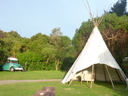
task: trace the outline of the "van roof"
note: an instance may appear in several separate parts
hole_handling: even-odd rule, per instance
[[[10,57],[6,59],[11,60],[18,61],[18,59],[13,57]]]

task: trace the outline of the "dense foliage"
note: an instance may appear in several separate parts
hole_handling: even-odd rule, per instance
[[[29,70],[67,70],[70,68],[74,61],[77,57],[86,43],[94,26],[91,20],[82,23],[79,29],[76,29],[76,32],[72,40],[67,36],[63,36],[61,31],[60,28],[54,28],[51,33],[50,36],[44,35],[46,34],[39,33],[35,35],[30,38],[25,38],[20,36],[17,31],[4,32],[0,29],[0,64],[4,64],[5,61],[8,56],[14,56],[18,58],[20,64]],[[126,4],[127,4],[126,0],[119,0],[111,9],[111,11],[106,15],[104,17],[100,25],[98,26],[101,33],[106,43],[112,54],[116,59],[122,68],[122,59],[127,56],[128,56],[128,19],[126,8]],[[101,20],[101,17],[96,18]],[[122,6],[121,9],[117,7]]]
[[[14,56],[18,58],[19,59],[19,63],[23,66],[26,67],[25,63],[26,65],[27,63],[28,70],[57,70],[64,69],[62,70],[69,69],[66,67],[70,67],[72,64],[73,61],[71,60],[72,62],[68,62],[66,58],[72,58],[75,56],[72,54],[76,53],[74,51],[74,47],[72,46],[70,38],[66,36],[62,36],[62,32],[60,32],[60,28],[57,28],[53,29],[51,34],[49,36],[39,33],[35,35],[30,38],[24,38],[19,35],[16,31],[4,32],[1,31],[1,34],[3,34],[0,40],[0,57],[1,64],[3,64],[8,56]],[[64,66],[64,64],[66,61],[66,66]]]
[[[127,15],[128,17],[127,6],[127,0],[119,0],[112,6],[114,7],[111,7],[110,13],[116,13],[118,15],[116,16],[120,16]]]

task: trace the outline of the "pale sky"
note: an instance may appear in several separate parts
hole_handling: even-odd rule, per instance
[[[2,30],[6,32],[8,32],[12,30],[16,31],[22,36],[20,37],[25,37],[29,38],[38,33],[40,33],[45,34],[49,36],[52,32],[52,29],[56,28],[60,28],[62,33],[63,33],[63,36],[67,36],[71,38],[75,35],[75,30],[80,27],[82,22],[86,21],[90,18],[85,6],[82,0],[0,0],[0,30]],[[111,4],[111,3],[115,3],[119,0],[88,0],[89,3],[92,11],[92,13],[95,17],[97,14],[97,10],[99,16],[103,14],[105,9],[106,11]],[[86,3],[86,0],[83,1]]]

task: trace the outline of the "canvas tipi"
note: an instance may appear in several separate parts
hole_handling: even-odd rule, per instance
[[[94,80],[107,81],[111,81],[113,88],[114,88],[113,80],[114,81],[125,81],[126,79],[126,77],[122,70],[118,64],[115,60],[105,43],[99,30],[97,26],[100,25],[97,22],[93,21],[94,25],[94,27],[90,36],[86,44],[80,54],[77,58],[72,66],[64,78],[63,77],[62,83],[64,84],[68,82],[69,82],[70,85],[73,80],[77,80],[80,79],[82,81],[91,81],[90,89],[92,86],[92,82],[96,81]],[[94,20],[93,18],[92,20]]]
[[[101,80],[102,81],[111,81],[112,84],[114,83],[112,81],[124,81],[125,77],[125,75],[122,70],[117,63],[109,50],[104,41],[97,27],[98,26],[95,26],[85,46],[80,54],[68,72],[65,77],[62,81],[62,83],[65,83],[70,81],[75,80],[78,78],[76,77],[83,76],[81,79],[87,81]]]

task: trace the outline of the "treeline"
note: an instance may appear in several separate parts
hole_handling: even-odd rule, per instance
[[[18,58],[19,59],[19,63],[24,67],[26,62],[28,65],[28,70],[67,70],[70,68],[77,57],[86,43],[94,26],[93,25],[92,21],[88,20],[88,21],[82,23],[79,29],[76,29],[76,32],[72,40],[67,36],[63,36],[60,28],[54,28],[51,32],[50,36],[44,35],[46,34],[39,33],[35,35],[30,38],[26,38],[22,37],[15,31],[5,32],[1,30],[0,31],[0,64],[3,64],[8,56],[14,56]],[[120,17],[116,12],[115,12],[111,10],[107,15],[105,15],[100,25],[99,24],[99,29],[108,47],[113,55],[116,59],[119,64],[122,68],[122,59],[127,56],[128,56],[128,18],[126,10]],[[100,20],[101,17],[96,18]]]
[[[76,58],[79,54],[86,43],[93,28],[93,24],[89,19],[87,22],[83,22],[80,28],[76,30],[73,40],[72,40],[67,36],[62,36],[62,31],[61,33],[60,28],[56,28],[52,30],[52,33],[48,36],[44,34],[39,33],[35,35],[30,38],[25,38],[20,36],[16,31],[4,32],[1,29],[0,34],[1,37],[0,42],[0,63],[3,64],[6,60],[7,56],[14,56],[18,58],[21,65],[25,66],[25,62],[29,64],[28,70],[66,70],[70,68]],[[122,62],[122,59],[126,56],[128,56],[128,16],[124,15],[120,17],[119,17],[114,13],[112,14],[106,14],[104,18],[99,26],[99,28],[106,43],[113,55],[121,66]]]
[[[1,63],[4,63],[8,55],[9,56],[14,56],[18,58],[19,59],[19,63],[24,66],[25,63],[28,63],[28,70],[58,70],[63,69],[67,67],[72,64],[70,62],[73,60],[74,56],[73,57],[74,52],[74,48],[72,45],[70,38],[66,36],[62,36],[62,32],[60,32],[60,28],[56,28],[52,30],[52,32],[49,36],[39,33],[35,35],[30,38],[24,38],[20,36],[17,32],[13,31],[8,32],[4,32],[0,31],[1,32],[0,34],[3,34],[0,41],[1,46],[0,49]],[[67,66],[62,67],[63,64],[66,64]]]

